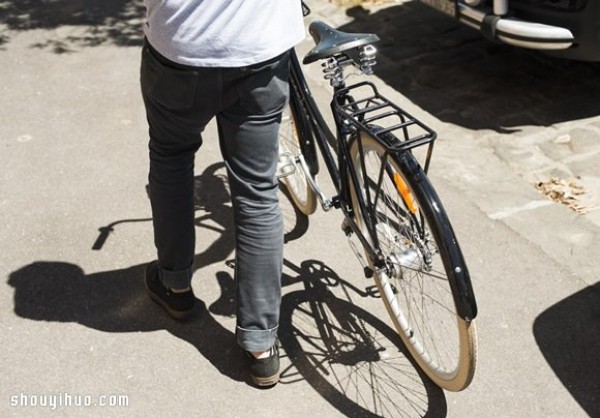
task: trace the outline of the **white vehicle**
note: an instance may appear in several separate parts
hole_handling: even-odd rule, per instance
[[[600,1],[596,0],[420,0],[426,4],[456,18],[461,22],[478,30],[486,37],[492,40],[520,47],[541,50],[550,54],[573,59],[591,61],[600,61]]]

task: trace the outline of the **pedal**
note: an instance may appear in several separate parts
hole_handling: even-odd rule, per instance
[[[291,152],[284,152],[279,154],[278,158],[277,171],[277,178],[279,179],[290,175],[296,172],[296,164],[295,159]]]

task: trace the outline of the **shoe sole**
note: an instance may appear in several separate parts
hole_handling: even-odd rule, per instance
[[[252,375],[251,376],[252,380],[254,384],[260,387],[263,387],[272,386],[278,383],[280,379],[280,373],[278,372],[277,374],[267,377],[260,377]]]
[[[147,280],[144,280],[145,287],[148,294],[153,301],[166,310],[169,315],[173,318],[180,321],[188,319],[191,315],[193,311],[193,308],[189,310],[185,311],[178,311],[174,310],[167,305],[161,298],[151,291],[147,284]]]

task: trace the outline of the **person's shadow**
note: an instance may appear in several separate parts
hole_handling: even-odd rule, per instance
[[[198,301],[194,314],[188,322],[182,323],[172,320],[146,296],[143,280],[146,265],[137,265],[124,269],[87,274],[78,265],[62,262],[49,262],[39,261],[28,265],[10,274],[8,284],[14,288],[14,313],[21,317],[40,321],[75,322],[90,328],[107,332],[146,332],[160,330],[166,330],[175,336],[191,344],[223,374],[236,381],[246,381],[242,351],[237,347],[233,333],[222,326],[207,310],[204,302]]]
[[[10,274],[8,284],[14,288],[14,311],[18,316],[34,320],[65,322],[76,322],[91,328],[108,332],[136,332],[165,330],[191,344],[223,374],[235,380],[246,380],[242,352],[235,343],[235,337],[232,331],[224,328],[211,314],[232,316],[235,310],[230,283],[234,280],[226,271],[217,272],[217,279],[222,289],[222,296],[207,309],[203,301],[198,301],[196,309],[190,321],[182,323],[173,320],[149,299],[144,288],[145,263],[128,268],[91,274],[86,274],[80,266],[63,262],[36,261]],[[203,252],[196,254],[194,264],[196,270],[212,264],[226,261],[234,249],[233,221],[226,176],[223,163],[216,163],[206,168],[203,173],[195,178],[195,208],[198,213],[195,222],[201,236],[203,230],[211,230],[219,234]],[[100,228],[100,235],[91,248],[100,251],[117,225],[132,222],[149,222],[151,219],[125,219]]]

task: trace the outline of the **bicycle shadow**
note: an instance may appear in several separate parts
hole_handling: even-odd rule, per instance
[[[219,236],[201,253],[194,256],[194,271],[206,266],[225,260],[227,256],[235,250],[235,243],[233,223],[233,211],[230,201],[230,195],[224,162],[219,162],[208,166],[201,174],[194,177],[194,211],[200,214],[194,220],[195,226],[201,231],[196,234],[202,239],[201,230],[216,232]],[[152,218],[121,219],[98,228],[99,234],[92,246],[92,250],[98,251],[102,249],[112,233],[118,225],[141,222],[151,222]],[[149,197],[149,188],[147,184],[146,192]]]
[[[74,52],[73,48],[84,47],[91,47],[109,43],[118,46],[141,46],[143,41],[142,22],[145,15],[144,1],[134,0],[48,0],[44,1],[34,0],[3,0],[0,9],[0,21],[7,27],[7,33],[0,35],[0,46],[10,41],[10,32],[20,32],[37,29],[50,30],[65,26],[70,28],[66,35],[55,38],[57,33],[49,33],[53,38],[41,43],[33,44],[37,48],[48,48],[57,54]]]
[[[429,380],[412,360],[395,331],[372,314],[350,301],[350,293],[359,298],[375,298],[377,304],[382,304],[373,285],[361,290],[342,279],[330,268],[319,260],[305,260],[298,267],[286,260],[286,268],[298,276],[284,275],[284,285],[299,282],[303,283],[304,289],[286,294],[282,301],[279,339],[292,364],[282,372],[281,384],[292,384],[299,380],[306,380],[320,395],[345,416],[397,416],[442,417],[447,415],[447,405],[443,391]],[[335,288],[343,289],[346,297],[340,298],[331,291]]]
[[[600,352],[600,282],[596,283],[574,294],[547,309],[536,318],[533,325],[533,332],[537,343],[543,355],[557,376],[586,413],[591,417],[600,417],[600,360],[598,356]]]
[[[381,9],[371,14],[360,6],[347,11],[354,20],[338,29],[353,32],[375,32],[382,39],[378,44],[378,64],[375,68],[375,74],[414,103],[440,120],[471,129],[491,129],[501,133],[511,133],[526,125],[546,126],[562,122],[600,115],[600,102],[596,99],[600,93],[600,80],[597,76],[600,64],[555,58],[538,52],[494,43],[483,38],[480,33],[417,1],[413,1]]]
[[[233,213],[230,201],[230,194],[227,176],[224,163],[220,162],[213,164],[205,169],[202,174],[194,177],[194,211],[202,214],[194,219],[195,227],[219,233],[218,238],[201,254],[195,256],[194,265],[195,270],[208,265],[225,260],[223,254],[230,254],[235,248]],[[284,233],[284,241],[288,242],[301,238],[309,228],[309,218],[294,207],[287,189],[280,184],[279,202],[285,226]],[[143,222],[151,222],[153,218],[135,218],[118,220],[98,228],[99,234],[92,246],[92,250],[98,251],[102,249],[117,226],[123,224]],[[149,188],[147,184],[146,192],[149,197]]]

